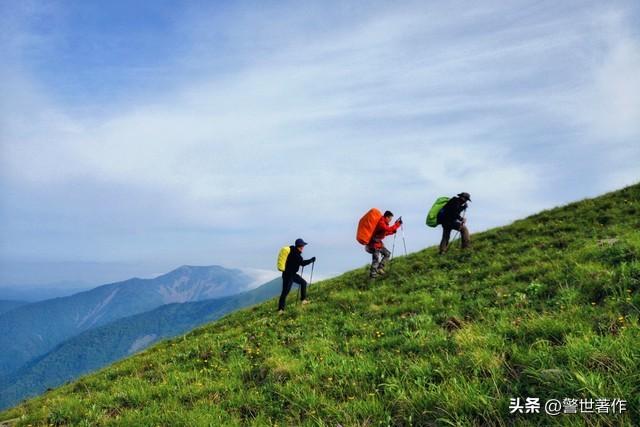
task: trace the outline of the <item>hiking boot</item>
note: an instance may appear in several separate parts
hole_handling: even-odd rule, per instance
[[[278,310],[278,313],[279,315],[283,315],[285,313],[284,310]]]
[[[308,304],[311,302],[307,299],[303,299],[301,303],[304,305]]]
[[[386,273],[384,269],[383,268],[379,268],[377,271],[377,274],[381,275],[385,275]]]

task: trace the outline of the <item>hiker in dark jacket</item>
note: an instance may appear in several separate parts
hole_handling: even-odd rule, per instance
[[[302,239],[300,238],[296,240],[294,245],[290,247],[290,251],[286,261],[285,268],[282,274],[283,283],[282,292],[279,300],[278,309],[280,313],[284,313],[286,298],[290,291],[293,283],[297,283],[300,287],[300,297],[303,304],[307,304],[306,293],[307,282],[298,273],[299,268],[315,262],[316,258],[314,257],[307,260],[303,260],[302,253],[307,243]]]
[[[440,254],[445,253],[448,248],[451,231],[456,230],[460,232],[462,238],[461,245],[463,249],[468,248],[470,244],[469,232],[466,226],[466,219],[461,215],[467,208],[468,202],[471,201],[469,193],[463,192],[452,198],[451,198],[439,212],[437,218],[438,224],[442,224],[443,232],[439,250]]]
[[[372,253],[372,261],[370,269],[370,278],[375,278],[379,275],[385,274],[384,267],[386,263],[391,256],[391,252],[383,245],[383,240],[386,236],[395,234],[402,224],[402,219],[400,218],[392,225],[390,225],[393,218],[393,213],[389,211],[386,211],[379,221],[374,231],[372,239],[366,247],[367,252]]]

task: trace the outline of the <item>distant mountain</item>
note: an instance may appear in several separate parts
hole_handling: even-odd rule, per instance
[[[0,300],[0,314],[4,313],[20,306],[27,304],[28,303],[24,301],[8,300]]]
[[[216,319],[232,311],[264,301],[279,294],[282,280],[276,279],[250,291],[227,297],[196,302],[168,304],[148,312],[120,319],[102,326],[84,332],[62,343],[45,355],[38,358],[8,377],[0,381],[0,409],[13,405],[26,397],[32,396],[104,366],[121,358],[139,351],[164,338],[175,336],[190,330],[202,324]]]
[[[0,315],[0,378],[6,376],[34,358],[44,355],[62,342],[91,328],[100,326],[121,318],[145,312],[169,303],[190,302],[227,296],[247,290],[254,283],[254,278],[241,270],[224,268],[219,266],[199,267],[183,266],[175,270],[152,279],[143,279],[135,278],[121,282],[106,285],[67,297],[48,300],[19,307]]]

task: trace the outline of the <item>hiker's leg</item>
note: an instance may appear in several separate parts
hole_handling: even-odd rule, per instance
[[[386,262],[390,259],[391,255],[391,253],[386,247],[382,247],[380,251],[382,255],[382,259],[379,265],[379,269],[383,269],[386,264]]]
[[[464,224],[460,226],[461,240],[461,247],[464,249],[469,247],[470,243],[470,236],[468,228]]]
[[[439,250],[440,253],[444,253],[446,252],[448,247],[451,230],[451,228],[445,227],[443,224],[443,231],[442,238],[440,243]]]
[[[279,299],[278,308],[280,310],[284,310],[285,306],[286,298],[289,293],[291,289],[292,283],[293,283],[292,278],[283,276],[283,285],[281,295]]]
[[[374,249],[372,253],[372,262],[370,270],[370,275],[371,277],[375,277],[377,275],[377,271],[379,267],[380,261],[380,250],[378,249]]]
[[[306,300],[307,283],[305,279],[300,276],[300,275],[296,274],[293,279],[293,283],[294,282],[300,286],[300,296],[301,300]]]

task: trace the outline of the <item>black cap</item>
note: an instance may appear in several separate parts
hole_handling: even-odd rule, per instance
[[[467,201],[471,201],[470,194],[466,192],[462,192],[458,194],[458,197],[466,199]]]
[[[297,240],[296,238],[295,245],[296,247],[305,246],[308,244],[308,243],[303,240],[302,238],[298,238]]]

